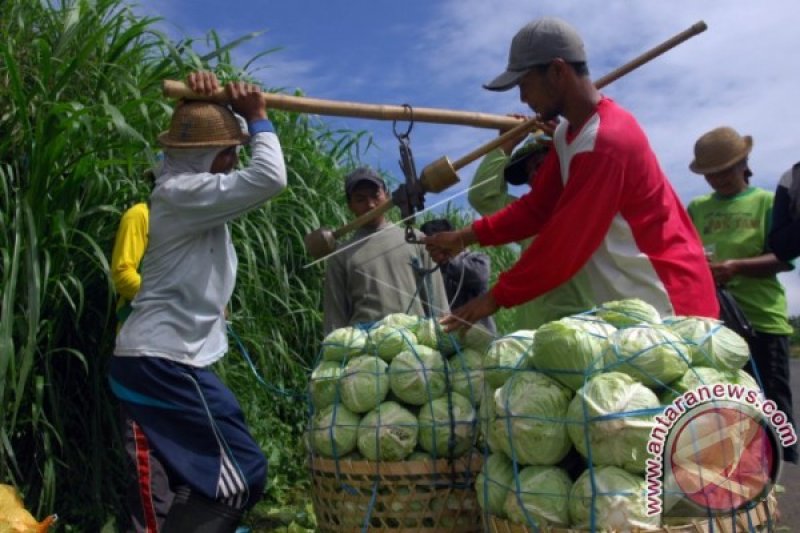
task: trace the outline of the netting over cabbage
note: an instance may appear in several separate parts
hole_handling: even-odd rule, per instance
[[[574,483],[569,495],[569,515],[573,527],[603,531],[630,531],[635,528],[650,529],[660,526],[659,516],[646,516],[646,484],[644,478],[612,466],[604,466],[586,470]]]
[[[323,360],[332,361],[345,361],[352,356],[363,353],[368,339],[367,334],[359,328],[349,327],[344,327],[334,330],[328,334],[322,342],[321,356]]]
[[[329,519],[343,527],[362,528],[367,524],[378,529],[448,527],[461,531],[480,530],[479,510],[473,484],[480,468],[482,452],[479,448],[478,410],[485,392],[483,362],[487,347],[495,338],[476,328],[467,334],[454,335],[446,334],[436,320],[395,312],[374,324],[337,329],[324,338],[309,381],[310,416],[307,438],[312,464],[326,466],[317,460],[326,459],[333,464],[334,480],[327,473],[313,481],[331,491],[324,512]],[[390,471],[397,464],[418,465],[400,471],[430,473],[407,485],[399,484],[393,474],[368,476],[369,486],[365,487],[353,472]]]
[[[750,359],[746,341],[716,320],[696,317],[661,317],[654,307],[638,299],[609,302],[589,311],[544,324],[539,329],[499,337],[487,349],[483,358],[484,392],[478,406],[479,446],[484,454],[484,464],[474,486],[486,520],[500,519],[526,526],[530,532],[546,527],[625,531],[654,529],[662,525],[660,516],[647,517],[645,472],[650,453],[648,444],[656,419],[670,402],[700,386],[715,383],[731,383],[758,390],[754,377],[741,370]]]
[[[509,335],[501,337],[490,344],[484,358],[485,379],[490,387],[496,388],[501,386],[515,370],[532,368],[532,359],[535,331],[521,330]]]
[[[537,330],[534,342],[532,360],[532,366],[554,378],[574,391],[583,385],[586,379],[592,375],[603,370],[603,356],[609,345],[609,337],[617,330],[613,326],[592,316],[575,316],[548,323]]]
[[[661,412],[660,403],[655,393],[628,375],[616,372],[597,374],[578,390],[568,409],[568,433],[573,444],[582,456],[596,466],[617,466],[634,473],[644,473],[647,455],[647,443],[655,423],[653,417]]]

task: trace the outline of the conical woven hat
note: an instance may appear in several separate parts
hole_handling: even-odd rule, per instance
[[[741,136],[735,129],[728,127],[718,127],[701,136],[695,144],[694,150],[695,158],[689,166],[690,170],[695,173],[704,175],[716,173],[731,167],[748,156],[753,146],[752,136]]]
[[[164,147],[179,148],[227,147],[246,143],[250,137],[242,131],[238,121],[228,108],[218,104],[207,102],[191,101],[180,103],[173,113],[169,130],[159,135],[158,140]]]

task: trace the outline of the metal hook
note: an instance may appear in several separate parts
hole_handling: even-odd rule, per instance
[[[408,139],[413,128],[414,124],[413,107],[409,104],[404,104],[401,105],[409,110],[409,116],[408,127],[405,133],[401,134],[397,132],[397,120],[393,120],[393,132],[396,138],[400,140]]]

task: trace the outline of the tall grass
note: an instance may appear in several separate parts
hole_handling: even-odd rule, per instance
[[[105,383],[105,367],[113,347],[113,300],[107,261],[120,212],[148,192],[141,176],[154,160],[152,141],[167,122],[170,106],[160,96],[160,80],[184,76],[189,70],[206,65],[237,74],[229,63],[229,47],[210,34],[210,53],[195,54],[192,41],[173,43],[153,29],[154,19],[137,17],[119,0],[77,0],[49,1],[7,0],[0,4],[0,102],[0,240],[2,297],[0,320],[0,480],[20,486],[30,507],[38,516],[56,511],[79,531],[97,530],[119,509],[122,477],[116,433],[116,409]],[[240,284],[231,306],[235,322],[266,378],[289,387],[301,389],[305,357],[311,353],[318,326],[318,272],[302,270],[301,234],[323,222],[332,226],[344,220],[340,205],[331,200],[326,184],[336,180],[360,142],[357,136],[344,132],[338,135],[302,117],[275,113],[291,170],[292,190],[234,227],[241,257]],[[302,418],[297,416],[296,403],[273,402],[244,369],[240,359],[221,370],[242,386],[251,420],[271,420],[297,435]],[[269,424],[259,427],[262,442],[271,442],[282,433]],[[269,453],[280,464],[287,447],[282,442]]]
[[[121,0],[5,0],[0,3],[0,138],[0,443],[0,482],[17,484],[35,515],[58,512],[70,531],[98,531],[120,511],[123,480],[115,403],[105,383],[106,364],[113,349],[114,301],[107,262],[121,211],[149,193],[142,175],[154,160],[156,134],[166,126],[171,107],[160,95],[160,81],[166,78],[183,78],[188,71],[201,67],[214,69],[224,78],[248,77],[248,73],[231,62],[230,51],[249,36],[224,44],[213,31],[201,41],[189,39],[174,43],[153,28],[156,19],[136,16]],[[367,134],[330,130],[323,123],[298,114],[269,111],[283,145],[289,173],[289,190],[233,224],[234,242],[240,258],[237,287],[230,305],[232,323],[261,377],[271,385],[264,387],[235,348],[216,368],[238,396],[252,430],[270,460],[267,500],[281,504],[306,487],[302,438],[306,402],[293,394],[302,391],[321,336],[322,266],[307,268],[302,235],[320,226],[336,227],[347,219],[340,179],[371,143]],[[511,250],[492,251],[496,271],[514,259]]]

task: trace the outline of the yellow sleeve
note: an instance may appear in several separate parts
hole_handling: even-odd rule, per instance
[[[498,148],[486,155],[480,164],[474,175],[468,197],[469,204],[482,216],[488,216],[502,209],[515,200],[514,196],[508,194],[508,185],[503,177],[503,171],[509,158],[503,151]]]
[[[110,265],[112,281],[118,293],[127,300],[132,300],[140,288],[141,278],[138,270],[147,246],[148,238],[149,211],[145,202],[133,206],[124,213],[117,232]]]

